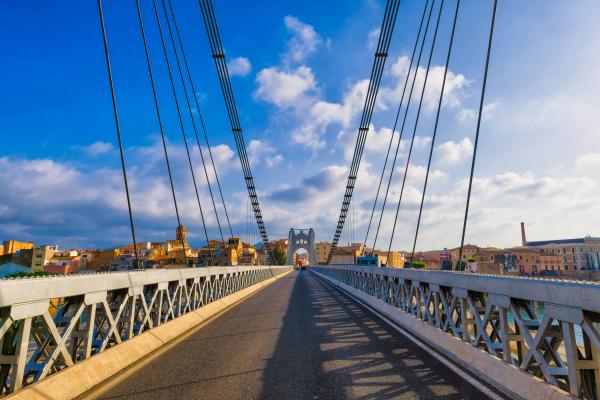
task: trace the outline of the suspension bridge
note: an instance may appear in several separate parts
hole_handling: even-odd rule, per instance
[[[136,212],[132,201],[111,60],[109,26],[103,13],[102,0],[97,0],[98,34],[103,43],[107,88],[111,100],[134,255],[128,271],[69,276],[0,280],[0,395],[8,399],[218,399],[376,399],[399,398],[539,399],[600,398],[600,285],[586,282],[462,273],[460,261],[452,271],[431,271],[330,264],[352,210],[352,200],[379,90],[402,2],[387,0],[339,216],[326,264],[318,266],[312,252],[308,271],[295,271],[291,265],[276,265],[259,200],[212,0],[199,0],[198,20],[204,25],[222,94],[256,226],[270,266],[219,266],[207,227],[208,214],[214,215],[221,242],[234,235],[222,185],[211,149],[190,64],[172,0],[134,0],[147,75],[152,92],[153,110],[147,115],[157,123],[177,226],[183,226],[173,171],[153,60],[160,59],[168,74],[171,101],[175,107],[203,232],[208,248],[208,261],[202,264],[187,253],[184,235],[179,235],[182,259],[176,269],[145,269],[137,247]],[[456,27],[460,23],[461,0],[422,0],[408,70],[406,75],[363,244],[377,247],[387,206],[393,210],[393,228],[387,250],[389,254],[396,229],[435,49],[443,49],[445,56],[442,85],[437,100],[426,169],[409,263],[414,261],[449,69],[453,57]],[[458,261],[462,260],[492,50],[498,0],[490,0],[487,14],[479,16],[487,26],[485,53],[481,54],[483,77],[479,93],[476,132],[469,171]],[[314,245],[314,231],[290,229],[290,250]],[[198,151],[210,197],[209,205],[201,203],[193,154]],[[391,198],[394,172],[404,169],[398,200]],[[398,168],[400,142],[408,137],[409,146],[404,167]],[[145,31],[150,24],[160,34],[159,46],[151,46]],[[424,68],[423,84],[416,85],[418,68]],[[450,26],[440,24],[444,15],[450,16]],[[407,117],[411,110],[416,116],[411,123]]]

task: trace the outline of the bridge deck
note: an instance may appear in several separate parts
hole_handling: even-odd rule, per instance
[[[110,385],[90,394],[88,398],[111,399],[271,399],[322,399],[453,398],[483,399],[484,395],[452,371],[347,297],[306,272],[293,272],[189,335],[141,365],[123,374]]]

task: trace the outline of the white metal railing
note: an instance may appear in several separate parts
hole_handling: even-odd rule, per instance
[[[290,270],[288,266],[277,267],[260,266],[256,267],[224,267],[168,269],[38,278],[0,280],[0,396],[13,392],[64,368],[72,365],[150,329],[228,295]]]
[[[472,274],[446,271],[430,271],[410,269],[379,268],[352,266],[331,266],[327,267],[313,267],[315,271],[354,288],[378,299],[429,324],[526,371],[581,398],[600,399],[600,328],[600,284],[592,282]]]

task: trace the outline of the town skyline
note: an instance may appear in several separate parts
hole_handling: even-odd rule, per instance
[[[590,19],[600,5],[588,0],[570,5],[506,2],[497,15],[501,27],[496,34],[486,110],[474,184],[472,211],[465,241],[504,247],[518,244],[518,221],[526,221],[531,238],[592,236],[599,225],[600,183],[594,172],[600,164],[597,105],[598,83],[588,65],[597,65],[598,46],[599,28]],[[217,11],[224,19],[223,35],[247,140],[246,147],[260,193],[267,231],[274,237],[284,237],[290,225],[314,227],[319,241],[331,240],[365,88],[373,36],[384,8],[380,2],[334,6],[313,3],[278,6],[263,14],[239,2],[233,3],[245,12],[233,14]],[[62,246],[104,248],[127,242],[129,234],[115,142],[105,81],[93,78],[104,73],[94,7],[73,2],[55,6],[41,4],[30,32],[21,35],[20,5],[0,16],[5,36],[16,39],[6,44],[11,60],[0,67],[3,76],[17,76],[25,69],[28,79],[9,80],[7,90],[14,95],[1,101],[0,115],[5,123],[0,129],[0,171],[0,205],[0,237],[58,243]],[[442,112],[445,127],[438,139],[418,249],[433,249],[457,245],[460,239],[460,216],[455,210],[463,206],[469,154],[472,149],[476,89],[480,86],[485,24],[473,16],[483,14],[482,5],[466,2],[460,16],[466,21],[457,32],[457,53],[451,62],[447,96]],[[152,118],[136,118],[150,105],[139,34],[125,28],[135,15],[134,7],[114,8],[107,4],[108,36],[116,55],[130,54],[132,61],[126,65],[115,59],[115,81],[122,114],[125,151],[131,170],[133,210],[141,241],[167,240],[175,223],[156,124]],[[416,3],[405,2],[391,48],[389,67],[383,78],[380,103],[376,109],[353,201],[354,238],[360,240],[368,221],[391,127],[391,123],[419,13]],[[246,230],[248,205],[234,146],[226,121],[206,47],[194,22],[185,17],[187,8],[197,13],[194,2],[181,2],[183,39],[190,47],[190,62],[197,80],[216,166],[223,178],[234,233],[239,235]],[[405,204],[400,211],[400,231],[392,246],[397,249],[410,249],[424,167],[435,91],[439,89],[444,51],[434,51],[431,96],[426,96],[425,120],[417,135],[413,167],[409,168]],[[176,191],[182,200],[182,223],[188,227],[190,242],[200,244],[203,233],[172,108],[165,110],[168,143],[172,156]],[[219,237],[205,182],[200,179],[200,193],[210,237]],[[43,16],[54,13],[79,14],[59,27],[50,24]],[[381,229],[382,244],[389,238],[393,213],[390,204]],[[398,170],[392,183],[389,203],[395,203],[403,173]],[[244,39],[253,33],[265,38],[264,50],[259,51]],[[49,56],[53,43],[66,43],[61,60]],[[163,70],[156,71],[163,98],[168,88]],[[48,80],[45,72],[26,65],[47,65],[56,79]],[[72,116],[68,123],[54,117],[62,109]],[[22,119],[22,110],[35,110],[36,118]],[[81,33],[81,43],[67,37],[73,29]],[[257,23],[250,26],[239,19],[250,14]],[[202,176],[198,154],[193,154],[198,176]],[[568,63],[570,53],[577,52],[579,63]],[[444,37],[448,34],[448,19],[442,19]],[[569,26],[558,38],[556,26]],[[82,43],[96,43],[92,53]],[[149,31],[150,39],[156,45],[156,32]],[[42,110],[35,106],[39,101],[49,107]],[[534,18],[541,7],[545,18]],[[264,34],[272,28],[278,35]]]

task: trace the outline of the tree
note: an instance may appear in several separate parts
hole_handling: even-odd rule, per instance
[[[287,256],[285,252],[279,247],[275,247],[273,250],[273,256],[275,260],[275,264],[278,265],[285,265],[287,261]]]
[[[426,266],[426,262],[422,261],[413,261],[411,262],[407,262],[404,264],[404,268],[407,268],[420,269]]]
[[[5,277],[6,279],[15,278],[20,278],[37,277],[50,276],[51,274],[47,272],[43,271],[33,271],[29,272],[17,272],[9,275]]]

